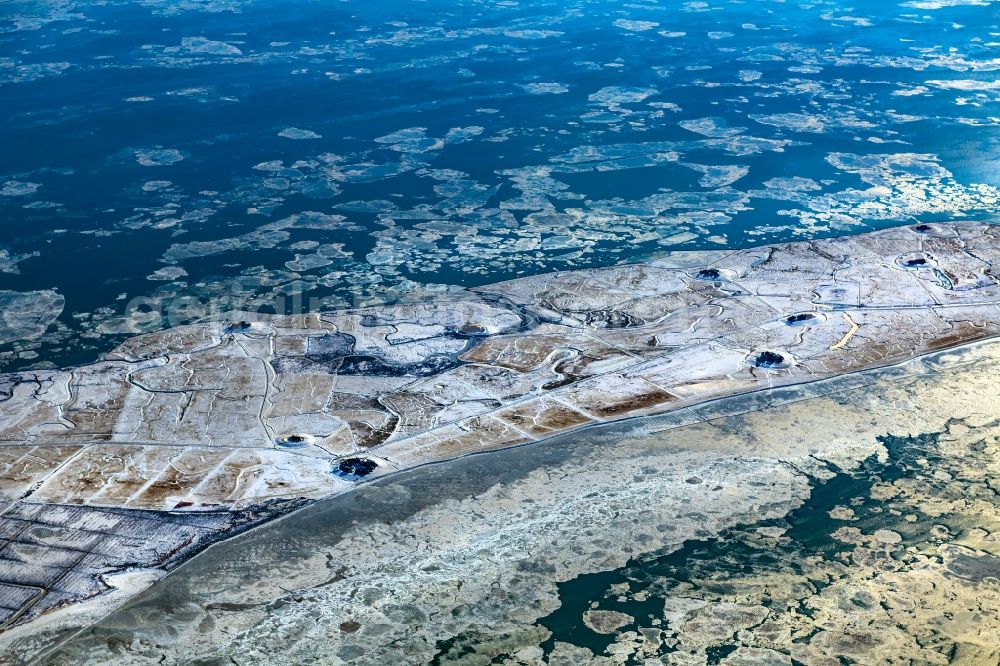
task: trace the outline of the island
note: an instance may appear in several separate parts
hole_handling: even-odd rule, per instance
[[[533,276],[476,288],[443,299],[289,316],[240,315],[133,337],[92,364],[63,370],[33,370],[0,375],[0,495],[3,499],[0,596],[0,650],[15,647],[24,662],[43,655],[214,543],[332,497],[357,492],[409,469],[506,449],[656,417],[659,429],[688,427],[706,420],[705,407],[740,396],[761,398],[752,412],[801,398],[807,387],[847,381],[874,382],[871,372],[991,338],[1000,333],[1000,226],[951,221],[895,228],[853,236],[732,250],[670,253],[649,262]],[[585,622],[607,634],[628,623],[624,615],[588,609]],[[814,431],[786,444],[800,454],[817,439]],[[683,480],[691,493],[703,480],[692,473]],[[826,442],[826,459],[837,458],[836,445]],[[342,634],[352,634],[362,625],[341,625]],[[729,455],[734,470],[742,464],[740,455]]]

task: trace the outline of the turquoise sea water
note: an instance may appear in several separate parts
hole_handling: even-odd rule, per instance
[[[220,0],[4,2],[0,18],[0,369],[89,361],[127,335],[229,309],[292,311],[432,295],[452,285],[476,285],[523,274],[636,260],[673,249],[719,248],[854,233],[876,227],[948,218],[992,219],[998,210],[1000,119],[1000,5],[989,0],[872,1],[849,7],[839,2],[612,2],[601,0],[510,2],[312,2]]]

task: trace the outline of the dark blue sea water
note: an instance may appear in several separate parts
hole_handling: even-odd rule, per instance
[[[523,274],[636,260],[670,250],[729,247],[851,233],[921,220],[994,217],[998,211],[1000,107],[1000,4],[986,0],[797,2],[425,1],[156,0],[88,2],[56,1],[0,4],[0,368],[77,363],[92,359],[127,335],[233,308],[268,311],[331,307],[432,295],[452,285],[476,285]]]

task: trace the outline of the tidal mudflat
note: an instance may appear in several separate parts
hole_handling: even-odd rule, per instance
[[[61,371],[27,371],[4,375],[3,417],[5,565],[7,627],[0,641],[19,654],[37,654],[155,581],[203,547],[307,503],[344,493],[353,507],[366,483],[432,463],[564,437],[574,442],[611,423],[652,416],[673,427],[705,420],[719,400],[743,394],[756,409],[773,401],[778,390],[804,396],[829,382],[864,388],[869,371],[993,337],[1000,328],[1000,284],[992,273],[1000,258],[1000,227],[972,223],[919,224],[844,238],[723,252],[674,254],[649,263],[530,277],[465,292],[461,298],[289,317],[202,323],[133,338],[92,365]],[[832,462],[848,469],[873,456],[903,409],[928,420],[938,394],[889,409],[900,389],[883,384],[855,392],[854,400],[885,401],[869,410],[849,407],[840,420],[793,425],[777,440],[760,439],[772,417],[701,431],[708,449],[730,435],[741,452],[661,461],[645,474],[641,463],[599,452],[583,466],[606,480],[572,480],[552,502],[620,522],[616,501],[588,489],[661,483],[666,469],[684,471],[684,482],[670,486],[678,502],[704,508],[719,500],[714,532],[749,519],[780,518],[809,495],[809,482]],[[992,388],[985,379],[948,395],[969,402],[967,409],[995,409]],[[470,519],[500,544],[499,519],[456,508],[452,528]],[[545,497],[559,483],[551,465],[538,465],[530,482]],[[363,522],[400,537],[395,546],[408,550],[400,525],[373,514]],[[649,552],[704,535],[706,517]],[[832,419],[835,406],[810,402],[811,418]],[[737,485],[728,493],[714,494],[713,473]],[[631,550],[655,537],[644,532],[620,543]],[[657,439],[622,437],[626,450],[642,441],[658,452]],[[351,569],[339,556],[323,559],[343,576]],[[656,525],[679,510],[664,499]],[[911,422],[906,434],[937,432],[929,420],[918,429]],[[548,517],[572,525],[574,516],[555,512]],[[514,502],[511,529],[522,523]]]

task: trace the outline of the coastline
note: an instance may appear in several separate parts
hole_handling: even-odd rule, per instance
[[[5,452],[53,453],[50,463],[4,489],[15,510],[98,512],[140,511],[144,516],[184,517],[203,543],[227,538],[229,528],[204,522],[210,511],[252,509],[284,496],[313,500],[338,496],[403,470],[562,437],[591,437],[603,427],[649,418],[673,428],[704,420],[736,396],[750,404],[771,404],[774,391],[808,396],[819,381],[855,381],[867,371],[998,335],[1000,288],[990,276],[991,257],[1000,250],[993,227],[970,223],[899,228],[830,241],[778,245],[714,255],[709,268],[700,264],[704,254],[683,254],[649,263],[543,275],[498,284],[454,302],[399,305],[307,317],[276,317],[265,323],[202,324],[137,337],[92,366],[16,380],[1,408],[7,420]],[[87,575],[98,585],[118,566]],[[807,273],[787,271],[807,259],[816,263]],[[196,445],[183,444],[199,428],[206,441]],[[375,461],[360,475],[357,466],[356,460]],[[856,284],[856,298],[836,285]],[[158,547],[167,554],[177,547],[168,540]],[[209,395],[208,412],[197,405]]]
[[[736,445],[738,438],[711,444],[722,432],[732,432],[737,422],[751,436],[753,453],[738,453],[747,443],[714,460],[714,476],[702,475],[738,492],[728,498],[719,523],[695,523],[680,529],[687,519],[676,513],[682,495],[659,496],[658,500],[675,521],[666,541],[621,540],[620,545],[639,545],[639,551],[582,559],[568,570],[534,572],[524,586],[538,585],[542,590],[574,571],[607,570],[648,553],[667,553],[692,538],[708,538],[731,526],[782,517],[808,499],[812,483],[808,475],[821,479],[831,476],[828,464],[848,471],[881,449],[873,436],[886,426],[903,434],[942,427],[949,418],[967,418],[963,410],[976,409],[962,399],[985,390],[981,380],[997,362],[999,342],[990,341],[915,359],[891,368],[864,372],[872,382],[859,384],[856,377],[828,381],[826,391],[784,389],[787,400],[749,408],[741,397],[724,401],[733,409],[719,409],[715,415],[693,424],[658,429],[655,416],[594,430],[582,437],[564,436],[532,446],[491,453],[409,471],[366,484],[349,493],[313,505],[211,547],[62,648],[51,663],[63,663],[58,658],[99,662],[107,641],[121,645],[123,635],[141,639],[142,646],[118,655],[126,663],[151,663],[168,653],[172,659],[208,658],[209,654],[186,651],[206,648],[219,640],[194,631],[208,614],[220,626],[244,626],[245,636],[221,649],[223,654],[237,655],[240,663],[267,663],[264,639],[275,630],[296,649],[300,642],[318,649],[317,638],[290,639],[283,623],[264,629],[272,612],[260,614],[282,597],[291,614],[331,603],[336,590],[336,612],[323,624],[329,629],[320,643],[350,644],[356,634],[338,634],[333,617],[353,617],[367,606],[343,606],[350,591],[368,576],[353,568],[371,557],[386,566],[386,557],[402,554],[387,541],[365,533],[369,524],[372,531],[400,536],[390,525],[424,526],[424,539],[454,539],[470,526],[460,508],[472,498],[477,508],[503,497],[513,518],[527,506],[515,498],[540,484],[526,479],[546,469],[558,476],[567,469],[564,461],[576,459],[574,484],[567,481],[560,502],[579,492],[580,479],[586,478],[606,502],[592,464],[598,460],[615,461],[614,448],[627,448],[635,469],[641,469],[639,462],[658,455],[680,469],[671,470],[669,482],[635,489],[632,506],[648,505],[653,486],[660,492],[673,485],[685,494],[693,490],[683,477],[694,469],[689,458]],[[774,479],[784,470],[792,476],[762,494],[724,480],[750,456],[784,460],[763,477],[756,470],[750,476]],[[589,530],[597,529],[596,514],[576,514],[584,505],[577,503],[559,516],[560,532],[562,538],[573,537],[554,549],[556,562]],[[867,403],[892,404],[903,396],[911,404],[935,404],[928,414],[872,412],[878,423],[860,417],[856,405]],[[814,424],[839,424],[840,433],[800,430],[802,419],[810,415]],[[261,578],[258,570],[240,571],[256,561],[260,571],[286,579],[247,586],[248,581]],[[296,546],[278,561],[267,553],[271,545],[290,541]],[[326,551],[339,553],[347,570],[337,579],[338,567],[328,568]],[[162,612],[163,617],[182,618],[167,635],[155,619]],[[623,522],[614,529],[638,529],[649,536],[649,521]],[[541,527],[523,523],[528,538],[545,538]],[[413,573],[396,572],[403,590],[414,584]],[[546,552],[520,545],[515,559],[533,558],[528,552]],[[451,570],[445,578],[469,582],[475,579]],[[419,487],[445,494],[436,499],[420,494]],[[330,656],[322,663],[353,663],[351,659],[340,661]],[[459,475],[471,483],[445,483]],[[512,476],[485,470],[515,469]],[[462,468],[478,468],[480,474],[462,474]],[[788,440],[791,425],[797,423],[795,439]],[[421,475],[437,478],[422,485],[418,480]],[[460,521],[460,528],[433,521]],[[439,595],[431,595],[431,603],[444,603]],[[369,497],[349,499],[355,492]],[[369,505],[371,497],[383,500]],[[478,595],[466,589],[471,600]],[[820,404],[826,413],[816,413]]]

